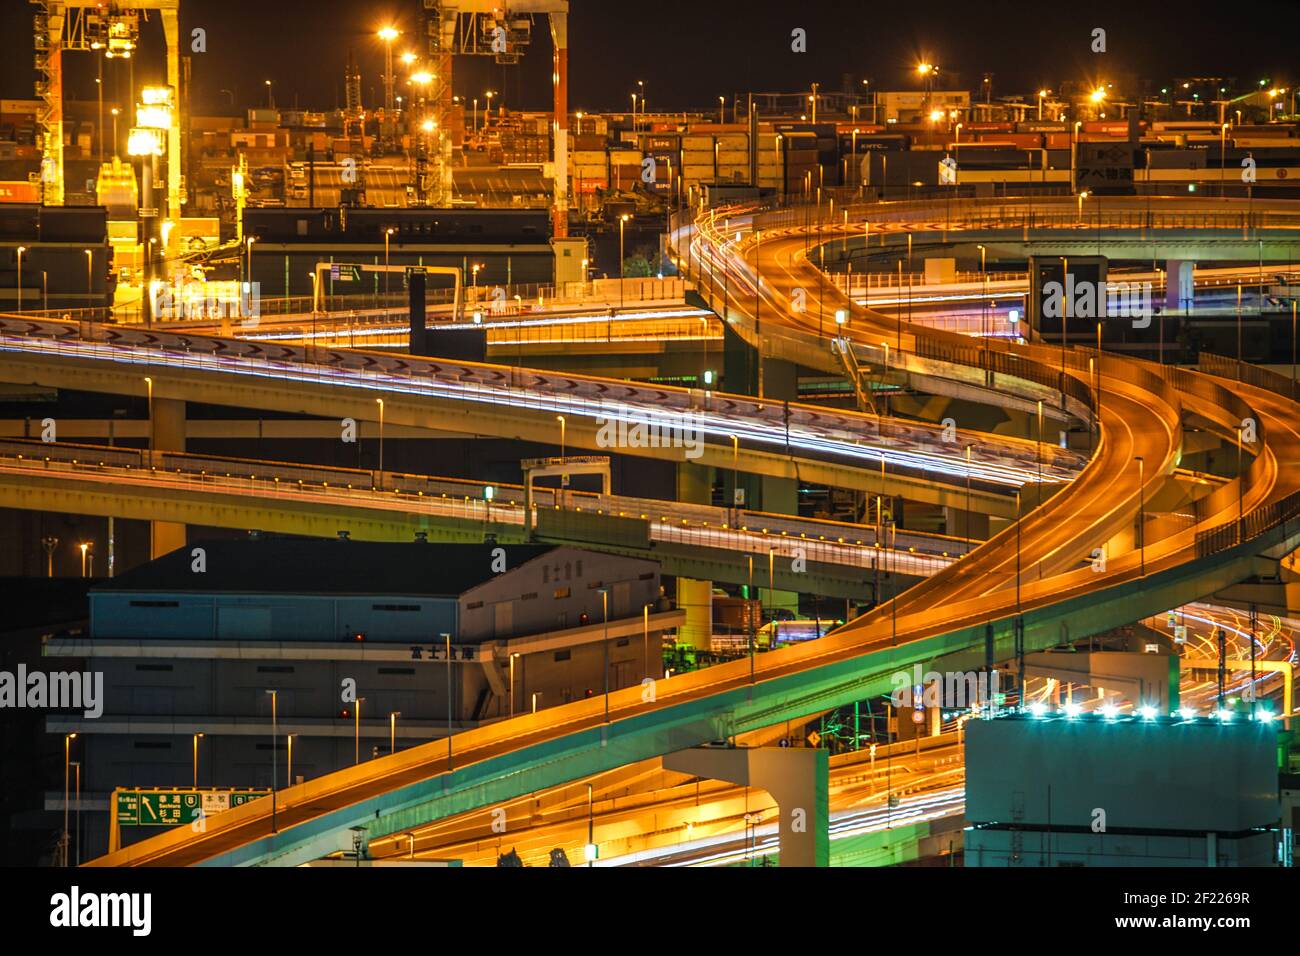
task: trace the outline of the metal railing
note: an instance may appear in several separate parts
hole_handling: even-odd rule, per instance
[[[352,507],[365,506],[401,514],[448,518],[481,525],[501,524],[525,526],[525,491],[520,485],[495,485],[489,501],[484,483],[390,472],[251,460],[146,449],[0,439],[0,462],[39,467],[43,472],[73,477],[121,471],[133,481],[152,481],[164,486],[274,500],[329,500]],[[765,578],[764,558],[801,558],[813,562],[921,576],[935,573],[978,544],[949,537],[910,531],[891,535],[891,547],[878,546],[874,527],[826,520],[534,486],[534,507],[647,520],[651,540],[737,552],[739,561],[752,556],[755,581]]]

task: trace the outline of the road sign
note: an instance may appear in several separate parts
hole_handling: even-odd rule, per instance
[[[347,265],[331,264],[331,279],[342,282],[360,282],[362,277],[362,270],[360,265]]]
[[[814,748],[818,747],[822,739],[820,734],[816,731],[811,731],[806,738],[807,742]]]
[[[427,269],[422,266],[407,266],[405,269],[405,275],[427,275]]]
[[[148,791],[116,791],[117,826],[175,826],[193,823],[196,819],[237,807],[264,795],[270,791],[197,791],[190,789]]]

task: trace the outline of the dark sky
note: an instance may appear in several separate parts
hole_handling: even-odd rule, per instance
[[[1173,75],[1226,76],[1283,83],[1300,74],[1296,45],[1300,24],[1300,0],[1216,0],[1134,0],[1083,4],[1007,0],[850,2],[742,0],[571,0],[570,101],[573,109],[625,108],[636,80],[644,79],[651,108],[708,107],[721,94],[753,90],[794,90],[817,80],[826,89],[839,89],[843,73],[870,77],[886,88],[915,87],[911,69],[922,55],[975,87],[984,71],[995,73],[995,91],[1025,91],[1071,79],[1101,80],[1129,74],[1161,81]],[[263,80],[272,79],[278,104],[331,109],[341,101],[344,64],[349,47],[355,50],[363,72],[363,96],[369,105],[380,97],[383,55],[373,31],[391,18],[416,36],[420,3],[411,0],[183,0],[182,37],[198,26],[207,30],[207,53],[194,55],[194,99],[196,112],[229,103],[228,89],[240,106],[266,101]],[[490,87],[504,91],[508,105],[544,109],[549,103],[550,42],[539,19],[532,52],[519,67],[503,68],[477,57],[456,59],[456,93],[472,96]],[[31,6],[22,0],[0,0],[0,97],[32,97]],[[137,82],[151,73],[161,79],[161,29],[155,19],[144,26],[145,52],[136,62]],[[93,99],[93,60],[88,53],[69,56],[68,96]],[[109,61],[107,90],[126,90],[126,64]],[[792,54],[789,37],[796,26],[807,31],[808,53]],[[1089,50],[1093,27],[1106,29],[1108,52],[1101,56]]]

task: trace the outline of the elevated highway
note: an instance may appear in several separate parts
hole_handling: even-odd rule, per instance
[[[1179,604],[1249,574],[1258,553],[1285,553],[1300,543],[1300,470],[1293,467],[1300,445],[1294,401],[1262,386],[1084,352],[1007,344],[999,349],[974,347],[963,337],[903,330],[847,303],[826,292],[818,310],[855,309],[843,339],[864,350],[893,330],[899,370],[994,389],[999,375],[1055,389],[1062,403],[1100,424],[1096,454],[1075,481],[1008,528],[906,594],[820,640],[661,681],[650,699],[637,687],[491,725],[281,790],[275,809],[254,803],[221,815],[201,834],[170,832],[97,861],[103,865],[293,863],[337,850],[346,827],[362,826],[378,837],[640,760],[852,702],[891,689],[890,674],[918,662],[937,669],[970,670],[1087,636]],[[1200,501],[1188,518],[1143,515],[1144,503],[1177,466],[1183,442],[1182,416],[1190,411],[1236,441],[1243,416],[1256,420],[1260,434],[1248,469]],[[765,344],[833,357],[832,346],[808,328],[807,317],[784,308],[792,284],[817,282],[810,266],[778,243],[755,244],[756,271],[765,277],[759,297],[773,330],[732,300],[721,309],[726,320]],[[1117,542],[1103,567],[1080,562],[1106,542]],[[709,243],[692,232],[678,241]],[[733,269],[730,255],[715,257]],[[1020,495],[1018,513],[1030,510]]]

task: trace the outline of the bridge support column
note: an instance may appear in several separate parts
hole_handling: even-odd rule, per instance
[[[977,542],[986,540],[990,537],[989,515],[946,506],[945,511],[945,532],[948,536],[962,538],[974,538]]]
[[[793,479],[762,476],[760,484],[760,499],[757,505],[758,510],[776,514],[798,515],[797,484]],[[786,609],[798,616],[798,592],[760,587],[756,591],[764,611],[770,612],[775,609]],[[755,580],[764,580],[766,575],[765,556],[755,555]],[[782,556],[776,560],[789,562],[790,558]],[[760,568],[760,561],[765,564]]]
[[[677,580],[677,606],[686,612],[686,621],[678,630],[678,644],[708,651],[711,646],[712,630],[712,582],[679,576]],[[677,465],[677,500],[685,503],[708,504],[711,500],[710,468],[690,462],[683,462]]]
[[[1195,262],[1187,260],[1171,260],[1166,260],[1166,289],[1164,306],[1165,310],[1191,311],[1194,303],[1194,274]]]
[[[764,397],[775,401],[798,400],[798,377],[796,364],[771,358],[762,360],[759,387]],[[762,476],[758,487],[759,500],[752,505],[754,509],[776,514],[798,515],[798,488],[795,479]],[[776,589],[758,588],[759,597],[765,610],[786,609],[798,616],[798,592]],[[756,577],[758,572],[756,555]]]
[[[780,867],[825,867],[829,865],[829,846],[828,751],[823,749],[766,747],[762,748],[694,748],[663,756],[664,769],[761,789],[770,794],[777,803]]]
[[[153,397],[150,402],[150,448],[155,451],[171,451],[184,452],[186,448],[186,404],[184,400]],[[155,559],[186,545],[186,526],[180,523],[160,521],[151,521],[151,557]]]

